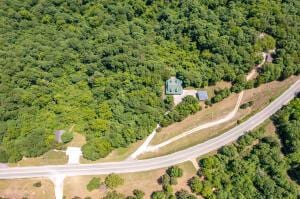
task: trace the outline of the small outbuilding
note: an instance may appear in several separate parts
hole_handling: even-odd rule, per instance
[[[55,138],[56,142],[61,143],[62,143],[62,141],[61,137],[65,131],[66,130],[59,130],[55,131]]]
[[[182,81],[176,78],[176,77],[172,77],[166,81],[166,94],[169,95],[181,95],[183,92]]]
[[[197,91],[196,95],[199,100],[200,101],[204,101],[208,100],[208,95],[206,91]]]

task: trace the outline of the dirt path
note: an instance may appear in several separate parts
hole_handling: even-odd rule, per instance
[[[248,81],[252,79],[256,76],[257,72],[257,69],[263,66],[263,65],[266,61],[267,56],[268,54],[264,52],[262,54],[263,58],[262,62],[255,67],[255,68],[251,70],[249,74],[247,75],[246,80]]]
[[[160,148],[172,143],[184,137],[199,131],[204,129],[212,127],[226,122],[232,119],[236,114],[238,110],[241,103],[243,97],[244,91],[243,91],[239,94],[237,102],[233,111],[232,111],[224,117],[208,123],[198,126],[192,129],[182,133],[163,142],[159,144],[151,146],[151,145],[146,148],[145,152],[151,152],[156,151]]]
[[[242,91],[239,95],[235,106],[233,110],[228,114],[224,117],[211,122],[205,123],[207,124],[200,125],[190,130],[184,132],[165,141],[159,144],[155,145],[149,145],[156,133],[156,129],[154,130],[146,140],[134,153],[129,156],[127,160],[131,160],[135,159],[140,155],[146,152],[151,152],[159,150],[160,148],[170,144],[182,138],[192,134],[201,130],[215,126],[229,121],[236,115],[241,104],[244,93],[244,91]],[[266,61],[267,53],[263,52],[262,55],[263,59],[261,63],[259,64],[253,69],[251,71],[247,76],[246,79],[248,81],[252,79],[256,76],[257,70],[259,68],[263,66]]]
[[[159,127],[159,126],[158,124],[155,130],[154,128],[154,131],[150,134],[142,145],[133,153],[126,159],[128,161],[136,159],[138,155],[139,155],[143,153],[147,150],[148,145],[149,145],[153,138],[156,134],[157,130]]]

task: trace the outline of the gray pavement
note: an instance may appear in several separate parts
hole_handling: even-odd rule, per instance
[[[199,157],[200,156],[206,154],[232,142],[245,133],[253,129],[262,123],[282,107],[295,97],[296,93],[300,92],[300,79],[287,90],[279,97],[261,111],[250,118],[246,121],[223,134],[207,141],[184,150],[160,157],[143,160],[137,160],[117,162],[71,165],[56,165],[8,168],[0,168],[0,179],[30,178],[35,177],[47,177],[59,175],[73,176],[82,175],[91,175],[106,174],[114,172],[115,173],[126,173],[151,170],[166,167]]]

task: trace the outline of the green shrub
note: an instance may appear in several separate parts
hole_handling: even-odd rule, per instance
[[[82,147],[83,157],[90,160],[96,160],[100,158],[106,157],[112,150],[112,148],[111,144],[107,139],[101,138],[93,138],[95,139],[90,140]]]
[[[166,194],[162,191],[156,191],[152,193],[151,198],[152,199],[166,199]]]
[[[194,177],[190,179],[188,183],[193,193],[200,194],[203,188],[203,185],[199,177],[198,176],[194,176]]]
[[[145,194],[143,191],[136,189],[134,190],[133,191],[133,195],[134,195],[136,199],[143,199]]]
[[[67,143],[71,141],[73,138],[73,133],[69,131],[65,132],[64,132],[61,137],[63,143]]]
[[[41,187],[42,185],[41,181],[39,181],[35,183],[32,185],[35,187]]]
[[[115,191],[111,191],[107,193],[105,197],[101,198],[104,199],[125,199],[125,196],[123,194],[119,193],[114,190]]]
[[[168,195],[171,195],[173,193],[173,189],[171,185],[169,183],[168,185],[164,185],[163,188],[164,192]]]
[[[167,170],[167,172],[170,177],[174,177],[179,178],[177,177],[182,177],[183,173],[183,170],[177,166],[171,166],[173,167],[169,167]]]
[[[211,99],[211,103],[216,103],[221,101],[225,98],[229,96],[231,93],[230,89],[226,88],[225,89],[219,90],[215,90],[214,93],[215,91],[215,96]]]
[[[199,105],[199,102],[195,97],[191,96],[187,96],[183,98],[182,102],[177,105],[174,109],[164,116],[160,123],[160,125],[164,127],[169,125],[174,122],[179,122],[181,121],[188,116],[188,115],[193,114],[202,109],[201,108]]]
[[[245,109],[252,106],[254,102],[252,101],[248,101],[250,102],[243,103],[240,107],[241,109]]]
[[[87,189],[88,191],[92,191],[99,188],[101,184],[100,179],[99,177],[93,177],[89,182],[87,185]]]
[[[0,163],[7,163],[9,158],[9,157],[6,151],[1,149],[0,150]]]
[[[187,190],[181,189],[181,190],[176,192],[176,199],[196,199],[197,197],[189,193]]]
[[[173,185],[177,185],[178,184],[177,179],[176,177],[171,177],[170,180],[170,184]]]
[[[112,173],[113,174],[109,174],[105,179],[105,185],[110,188],[113,189],[121,185],[123,185],[124,181],[125,180],[121,178],[121,177],[116,174]]]
[[[166,185],[170,184],[170,176],[167,174],[165,174],[160,177],[160,181],[163,186]]]

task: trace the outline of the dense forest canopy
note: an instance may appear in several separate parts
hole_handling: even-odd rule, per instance
[[[285,107],[272,118],[276,125],[276,130],[278,137],[265,131],[265,129],[260,129],[249,133],[240,138],[236,143],[222,148],[217,155],[204,158],[200,161],[200,169],[197,176],[190,179],[189,184],[193,192],[207,198],[255,198],[259,199],[268,198],[284,198],[295,199],[300,197],[300,190],[296,183],[300,184],[300,98],[296,98],[286,107]],[[279,138],[282,144],[279,143]]]
[[[265,67],[261,72],[259,83],[285,78],[293,74],[298,74],[300,69],[299,40],[300,2],[296,0],[280,1],[275,0],[233,1],[226,0],[210,1],[206,0],[200,1],[193,0],[183,1],[126,0],[122,1],[106,0],[1,0],[0,5],[0,114],[0,141],[2,160],[13,162],[19,160],[24,156],[31,157],[42,154],[56,145],[53,132],[58,129],[66,129],[75,124],[75,130],[86,135],[88,144],[94,145],[85,149],[103,145],[108,152],[114,148],[123,147],[147,136],[162,118],[169,105],[162,100],[162,85],[169,76],[174,75],[183,80],[185,86],[201,87],[224,80],[239,84],[239,79],[261,60],[260,52],[275,48],[274,62]],[[266,37],[259,39],[260,33],[266,33]],[[92,154],[97,158],[102,154]]]
[[[283,147],[283,152],[287,157],[288,162],[289,166],[288,173],[293,180],[300,184],[300,98],[300,94],[299,97],[293,101],[286,107],[276,114],[273,119],[276,125],[278,134],[280,136]]]

